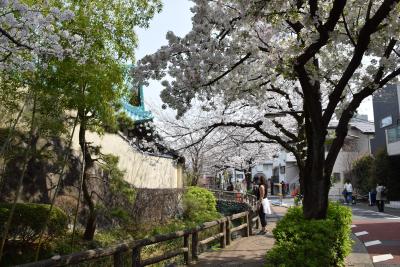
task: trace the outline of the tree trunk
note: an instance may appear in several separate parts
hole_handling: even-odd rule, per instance
[[[89,209],[89,213],[85,230],[83,238],[86,240],[93,240],[96,227],[96,222],[97,216],[95,208],[95,205],[89,192],[88,185],[88,180],[90,171],[93,167],[94,162],[91,157],[86,140],[86,135],[85,137],[87,123],[87,119],[84,111],[79,111],[78,114],[80,122],[79,138],[79,142],[82,152],[84,156],[83,158],[85,162],[85,166],[83,176],[82,187],[83,197]]]
[[[96,228],[97,214],[93,201],[87,187],[86,181],[84,179],[83,188],[83,194],[84,198],[88,205],[89,209],[89,213],[83,238],[86,240],[93,240]]]
[[[39,158],[40,154],[37,149],[37,145],[40,137],[35,129],[33,134],[30,138],[31,140],[29,144],[31,155],[29,160],[27,164],[26,174],[24,179],[24,183],[27,187],[23,189],[26,196],[36,196],[39,192],[39,199],[40,203],[49,203],[50,201],[49,194],[49,190],[47,186],[47,180],[45,170],[45,162]],[[26,201],[34,201],[28,198]]]
[[[309,149],[305,167],[303,191],[304,189],[303,212],[305,219],[324,219],[326,218],[328,203],[328,194],[330,186],[330,179],[325,177],[324,174],[325,154],[324,147],[325,136],[322,130],[318,133],[313,130],[313,137],[309,144],[311,144],[311,149]]]

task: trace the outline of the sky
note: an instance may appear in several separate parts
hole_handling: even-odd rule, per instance
[[[182,37],[190,31],[192,25],[190,7],[192,6],[192,2],[187,0],[163,0],[163,9],[160,14],[155,15],[150,24],[149,28],[145,29],[138,29],[137,32],[139,43],[138,47],[136,50],[136,59],[138,60],[146,55],[154,53],[162,46],[167,44],[165,36],[168,31],[173,31],[178,36]],[[144,92],[146,108],[150,109],[156,113],[160,111],[162,102],[159,96],[162,89],[160,82],[156,81],[151,81],[149,87],[145,88]],[[358,110],[359,113],[368,115],[369,120],[373,120],[373,113],[371,96],[370,98],[365,99]]]
[[[150,24],[149,28],[145,29],[138,29],[136,32],[138,36],[139,43],[136,52],[136,59],[138,60],[149,54],[156,52],[160,47],[167,44],[167,41],[165,37],[167,32],[172,31],[178,36],[182,37],[188,33],[191,29],[192,24],[191,21],[192,14],[190,11],[190,7],[192,6],[192,2],[187,0],[163,0],[163,9],[160,14],[155,15]],[[159,96],[162,89],[161,83],[157,81],[151,81],[149,86],[144,89],[145,103],[146,107],[153,111],[159,111],[161,108],[162,102]]]

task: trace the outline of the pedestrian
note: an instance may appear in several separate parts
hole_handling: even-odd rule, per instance
[[[258,200],[259,187],[258,189],[259,185],[258,187],[259,180],[259,177],[254,177],[254,179],[252,185],[252,194],[258,197],[257,198]]]
[[[281,183],[281,193],[284,198],[285,195],[285,183],[283,180]]]
[[[227,191],[233,191],[234,189],[233,183],[231,182],[230,182],[227,188]]]
[[[269,181],[270,187],[270,194],[273,195],[274,195],[274,185],[272,180],[271,179],[267,180]]]
[[[260,234],[264,234],[267,233],[266,229],[267,221],[266,216],[265,209],[270,207],[264,207],[263,205],[266,205],[264,199],[267,199],[267,191],[268,187],[265,179],[262,175],[261,177],[259,177],[259,188],[257,196],[258,202],[258,211],[262,228],[260,232]]]
[[[352,203],[352,194],[353,190],[352,185],[350,181],[351,180],[346,180],[345,185],[344,183],[345,198],[346,204]]]
[[[378,183],[376,189],[376,201],[379,213],[380,212],[384,212],[384,204],[385,200],[387,200],[386,192],[386,188],[382,183]]]

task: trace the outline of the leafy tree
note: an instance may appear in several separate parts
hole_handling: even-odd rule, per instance
[[[364,194],[371,191],[371,189],[373,189],[375,185],[371,179],[371,169],[374,163],[374,158],[369,155],[366,155],[354,161],[352,165],[352,169],[351,171],[353,179],[352,183],[354,187],[359,189]]]
[[[80,52],[80,59],[68,58],[61,62],[55,62],[51,66],[53,76],[49,77],[48,83],[59,89],[66,98],[65,109],[75,111],[79,124],[79,142],[83,156],[82,191],[85,202],[89,209],[89,213],[83,239],[92,240],[96,227],[96,206],[88,186],[88,181],[99,151],[97,147],[92,147],[86,140],[86,132],[90,130],[95,132],[102,133],[107,125],[115,124],[115,110],[118,109],[120,99],[126,95],[127,89],[124,79],[127,70],[123,64],[125,60],[132,60],[134,56],[133,50],[137,42],[134,26],[147,26],[148,20],[161,8],[160,1],[156,0],[148,1],[135,0],[103,1],[94,0],[88,1],[61,1],[53,0],[55,4],[70,6],[75,12],[75,22],[69,25],[70,29],[82,36],[85,42],[90,44],[90,48]]]
[[[400,156],[388,156],[386,150],[380,150],[375,157],[374,161],[371,168],[371,184],[372,188],[376,187],[377,183],[383,183],[387,187],[388,191],[388,196],[389,200],[396,200],[400,199],[400,186],[398,182],[398,179],[400,171]]]
[[[304,197],[304,214],[307,219],[321,219],[326,218],[331,174],[335,161],[347,135],[349,122],[362,100],[395,79],[400,73],[398,61],[398,33],[400,29],[398,0],[366,1],[355,0],[347,1],[334,0],[256,1],[233,0],[211,1],[195,0],[193,10],[193,30],[181,38],[171,32],[167,33],[168,44],[155,53],[142,59],[135,70],[135,79],[139,83],[152,79],[163,79],[167,74],[173,79],[163,81],[162,99],[181,116],[190,109],[195,100],[201,100],[207,109],[213,109],[220,104],[233,110],[233,114],[226,112],[219,118],[210,122],[210,128],[233,127],[254,130],[260,141],[273,140],[295,155],[299,169],[300,182]],[[333,117],[339,121],[329,151],[323,150],[328,127]]]

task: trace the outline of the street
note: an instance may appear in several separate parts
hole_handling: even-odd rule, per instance
[[[352,208],[353,214],[353,220],[352,231],[364,244],[375,266],[400,266],[400,210],[387,208],[384,213],[378,212],[376,206],[371,207],[362,203],[350,207]]]

